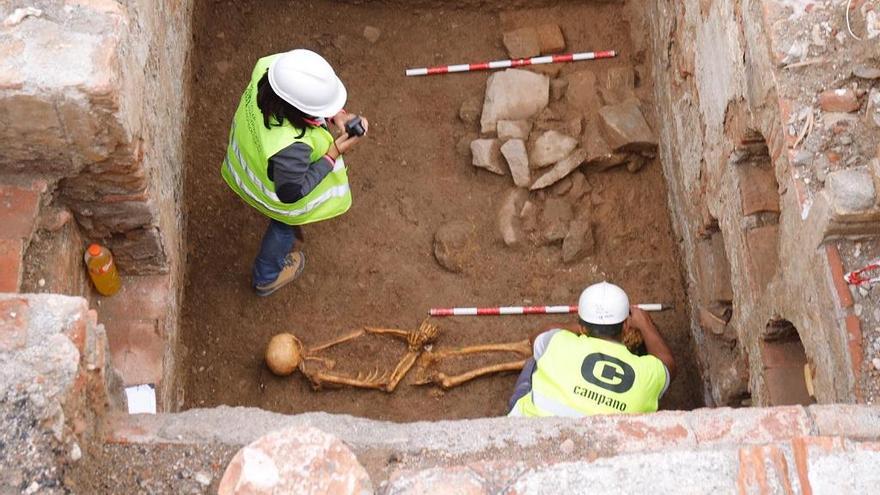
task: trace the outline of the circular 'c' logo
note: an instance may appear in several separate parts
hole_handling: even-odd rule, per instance
[[[581,371],[583,378],[589,383],[609,391],[617,393],[624,393],[631,389],[635,380],[635,371],[629,364],[615,357],[607,355],[603,353],[592,353],[586,356],[582,364]]]

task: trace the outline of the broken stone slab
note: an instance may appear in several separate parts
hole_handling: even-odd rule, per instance
[[[591,186],[582,172],[575,170],[569,176],[571,180],[571,188],[568,194],[570,199],[576,201],[583,197],[583,195],[591,190]]]
[[[535,57],[541,53],[541,45],[538,32],[534,27],[526,27],[503,33],[503,43],[508,52],[510,58],[514,59]]]
[[[506,141],[510,139],[516,139],[527,140],[531,131],[532,124],[527,120],[500,120],[497,124],[497,133],[499,140]]]
[[[472,164],[477,167],[482,168],[499,175],[505,175],[505,170],[500,149],[501,145],[499,139],[476,139],[471,142],[470,147],[472,155]]]
[[[819,96],[819,104],[821,109],[825,112],[830,112],[849,113],[857,111],[860,107],[857,94],[851,89],[836,89],[822,92]]]
[[[481,112],[482,104],[479,97],[472,96],[466,99],[462,104],[459,110],[459,117],[464,123],[469,124],[475,123],[479,120]]]
[[[500,235],[506,246],[510,247],[514,247],[522,243],[523,236],[519,214],[528,198],[528,190],[520,188],[516,188],[507,193],[499,209],[497,216],[497,224]]]
[[[571,189],[572,185],[572,181],[569,177],[565,177],[557,182],[549,188],[550,193],[555,196],[563,196],[567,194]]]
[[[268,495],[278,493],[373,493],[371,478],[352,452],[338,437],[309,426],[296,426],[266,434],[238,451],[228,466],[218,486],[218,495]]]
[[[539,218],[542,239],[547,243],[551,243],[563,240],[568,233],[569,228],[573,215],[571,206],[564,198],[551,197],[546,200],[541,211]]]
[[[507,162],[511,175],[516,186],[527,188],[530,182],[529,160],[524,140],[519,139],[511,139],[501,146],[501,152]]]
[[[608,70],[605,80],[604,85],[600,90],[600,94],[606,105],[621,103],[629,99],[636,98],[634,93],[635,83],[635,71],[630,67],[616,67]]]
[[[496,131],[498,120],[517,120],[530,119],[546,107],[549,101],[549,77],[529,71],[516,69],[509,69],[502,72],[496,72],[489,77],[486,93],[481,116],[481,130],[485,133]]]
[[[569,155],[577,146],[578,142],[576,139],[553,130],[545,132],[539,136],[532,147],[529,159],[530,166],[537,168],[541,168],[557,162]]]
[[[567,76],[568,85],[565,94],[565,100],[575,109],[585,115],[590,115],[600,106],[598,97],[596,76],[591,70],[582,70]]]
[[[585,161],[591,168],[594,167],[603,170],[617,166],[627,162],[628,155],[624,153],[614,153],[610,146],[600,132],[597,124],[593,122],[588,122],[583,140],[583,146],[587,153]]]
[[[615,152],[622,152],[655,151],[659,145],[656,137],[648,125],[637,102],[632,99],[619,104],[603,106],[599,111],[600,121],[608,143]]]
[[[471,257],[472,253],[476,251],[475,230],[471,223],[461,220],[444,223],[435,233],[433,245],[434,256],[439,265],[448,271],[455,273],[460,273],[465,269]]]
[[[585,257],[593,255],[595,251],[595,242],[592,225],[589,216],[589,211],[585,208],[578,213],[577,217],[570,222],[568,231],[563,240],[562,250],[563,262],[567,264],[574,263]]]
[[[583,163],[586,157],[586,151],[581,148],[578,148],[568,156],[560,161],[548,172],[543,175],[534,182],[530,188],[532,190],[538,190],[552,185],[568,175]]]
[[[847,212],[852,212],[870,209],[876,204],[874,183],[870,173],[864,168],[834,171],[828,174],[825,182],[826,188],[830,195],[831,200],[836,209]]]
[[[566,46],[563,34],[558,24],[550,23],[540,25],[536,29],[540,47],[540,53],[544,55],[563,52]]]

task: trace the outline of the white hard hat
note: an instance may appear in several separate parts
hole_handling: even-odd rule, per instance
[[[607,325],[621,323],[628,317],[630,310],[629,299],[625,292],[618,286],[605,282],[601,282],[587,287],[580,295],[578,306],[578,314],[581,319],[588,323]]]
[[[268,69],[269,83],[276,94],[288,103],[306,114],[317,117],[333,117],[344,107],[347,97],[347,92],[343,84],[327,61],[317,53],[304,49],[297,49],[285,53],[273,60]]]

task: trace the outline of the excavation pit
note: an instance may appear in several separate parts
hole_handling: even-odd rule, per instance
[[[205,1],[195,7],[190,124],[186,142],[187,268],[182,310],[180,372],[184,380],[183,408],[244,405],[285,413],[323,411],[399,421],[453,419],[504,415],[516,373],[481,378],[448,391],[403,382],[394,393],[348,389],[313,391],[303,376],[274,377],[261,360],[266,344],[275,333],[293,332],[309,347],[367,325],[415,329],[431,307],[512,305],[575,304],[580,290],[591,283],[607,279],[621,285],[635,301],[674,304],[675,310],[655,314],[655,320],[675,353],[680,371],[660,405],[666,409],[691,409],[703,405],[702,383],[694,356],[680,259],[667,210],[667,194],[660,159],[652,159],[636,174],[621,166],[604,172],[583,167],[590,190],[580,199],[549,191],[532,192],[529,199],[539,205],[552,201],[574,212],[591,211],[596,253],[571,264],[563,263],[560,244],[506,248],[498,231],[496,213],[514,184],[509,176],[498,176],[472,167],[470,155],[457,154],[455,142],[478,137],[479,124],[462,122],[458,112],[467,99],[483,100],[488,72],[416,78],[404,78],[404,67],[508,58],[500,41],[503,33],[520,27],[559,23],[570,51],[618,50],[619,58],[535,68],[559,81],[589,70],[602,82],[613,68],[638,73],[637,95],[652,127],[656,130],[647,41],[633,45],[633,6],[585,2],[502,11],[445,5],[401,9],[402,3],[371,2],[361,5],[319,1],[293,12],[285,2],[222,3],[228,15],[216,16],[216,5]],[[349,90],[347,110],[368,116],[371,126],[368,140],[347,156],[354,201],[351,211],[337,219],[305,226],[306,272],[297,282],[266,299],[256,297],[249,286],[251,265],[268,220],[238,199],[219,178],[230,120],[257,58],[297,47],[311,48],[327,57]],[[498,317],[432,319],[442,329],[436,348],[519,341],[544,328],[576,325],[575,316]],[[406,348],[402,343],[371,336],[332,350],[337,370],[353,375],[378,369],[390,371]],[[473,245],[462,255],[463,271],[454,274],[439,266],[432,251],[435,232],[450,221],[465,222],[472,230]],[[453,372],[506,359],[495,355],[484,361],[473,356],[453,365]],[[597,108],[581,108],[582,113],[595,121]],[[366,40],[364,32],[381,33],[375,43]],[[565,98],[550,108],[567,108]],[[593,130],[588,122],[580,140]]]

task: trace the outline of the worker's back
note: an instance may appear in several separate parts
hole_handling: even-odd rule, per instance
[[[668,380],[668,373],[663,363],[654,356],[636,356],[620,343],[576,334],[566,330],[560,330],[553,333],[545,350],[537,359],[537,366],[532,377],[531,392],[518,400],[511,412],[510,416],[563,416],[576,417],[599,414],[640,413],[657,411],[659,398],[665,390]]]

